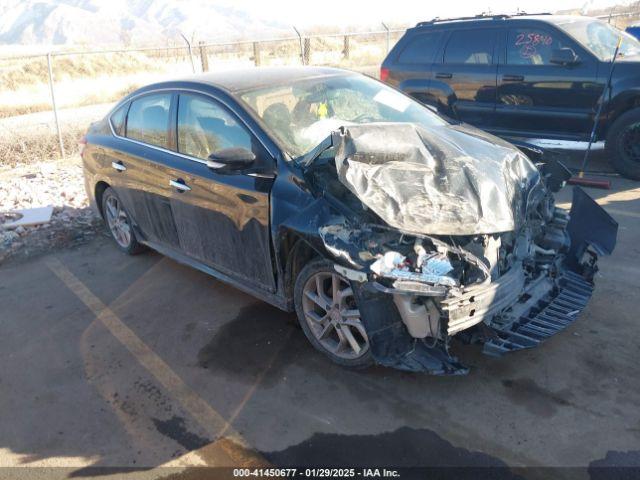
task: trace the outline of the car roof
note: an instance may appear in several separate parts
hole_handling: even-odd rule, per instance
[[[215,72],[194,75],[175,79],[181,81],[204,84],[224,89],[231,93],[235,93],[291,83],[301,80],[331,76],[352,75],[357,73],[342,69],[326,67],[296,66],[280,66],[276,67],[250,67],[220,70]]]

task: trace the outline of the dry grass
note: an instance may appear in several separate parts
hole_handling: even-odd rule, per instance
[[[57,133],[44,130],[39,131],[25,133],[19,132],[13,132],[12,136],[6,135],[0,135],[0,167],[14,167],[18,165],[27,164],[48,160],[60,158],[58,143]],[[87,127],[83,125],[67,125],[63,132],[63,141],[66,154],[71,155],[78,153],[78,141],[86,131]]]
[[[79,107],[103,103],[114,102],[120,99],[142,86],[138,84],[132,84],[112,92],[88,95],[79,97],[76,102],[65,103],[64,108],[70,108]],[[5,118],[34,113],[51,111],[52,107],[50,102],[44,103],[40,103],[28,104],[0,104],[0,119]]]
[[[51,103],[35,103],[37,104],[19,105],[6,105],[4,104],[0,105],[0,119],[5,118],[21,115],[40,112],[44,111],[48,111],[52,109]]]
[[[53,69],[55,81],[74,78],[89,78],[101,75],[123,75],[140,72],[159,71],[158,63],[139,53],[121,53],[113,54],[80,55],[53,57]],[[48,70],[46,58],[41,57],[22,59],[6,59],[0,62],[0,90],[18,90],[29,84],[48,83]]]

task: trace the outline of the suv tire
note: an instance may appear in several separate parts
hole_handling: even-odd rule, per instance
[[[636,180],[640,180],[640,108],[635,108],[623,114],[615,120],[609,129],[605,143],[606,152],[616,170],[624,176]]]
[[[312,261],[303,268],[297,277],[294,289],[294,300],[296,313],[301,327],[311,344],[334,362],[342,366],[357,368],[368,367],[374,363],[365,327],[361,321],[351,282],[335,271],[333,262],[322,259]]]

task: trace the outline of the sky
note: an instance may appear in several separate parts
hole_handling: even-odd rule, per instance
[[[381,21],[405,23],[412,23],[422,20],[428,20],[434,17],[468,16],[488,11],[495,13],[512,13],[519,9],[532,13],[586,7],[596,9],[629,2],[624,0],[484,0],[477,1],[463,0],[434,1],[416,0],[323,0],[318,3],[300,0],[218,0],[219,3],[250,11],[254,15],[270,20],[302,26],[329,24],[334,25],[350,25],[373,24]]]

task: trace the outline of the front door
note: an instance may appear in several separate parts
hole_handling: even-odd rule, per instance
[[[506,59],[498,67],[498,89],[494,131],[501,134],[547,138],[562,138],[580,140],[588,137],[592,125],[594,109],[605,85],[597,82],[597,62],[561,32],[553,28],[538,26],[511,28],[506,32]],[[550,62],[552,51],[560,48],[572,48],[580,57],[579,63],[571,66],[555,65]]]
[[[452,31],[446,43],[442,58],[433,65],[433,70],[431,86],[433,90],[444,92],[443,98],[439,99],[439,107],[443,108],[443,113],[481,128],[487,128],[491,126],[492,119],[495,108],[496,92],[496,76],[497,64],[494,52],[499,30],[494,28],[478,28]]]
[[[275,291],[275,283],[271,259],[269,224],[269,196],[274,177],[274,161],[257,139],[231,111],[211,97],[193,93],[180,93],[178,101],[177,124],[177,149],[182,171],[174,173],[186,187],[182,189],[176,189],[172,197],[172,208],[182,251],[193,258],[247,284],[269,291]],[[242,147],[252,151],[256,157],[255,165],[245,171],[222,171],[210,168],[205,163],[210,154],[217,150],[232,147]]]

